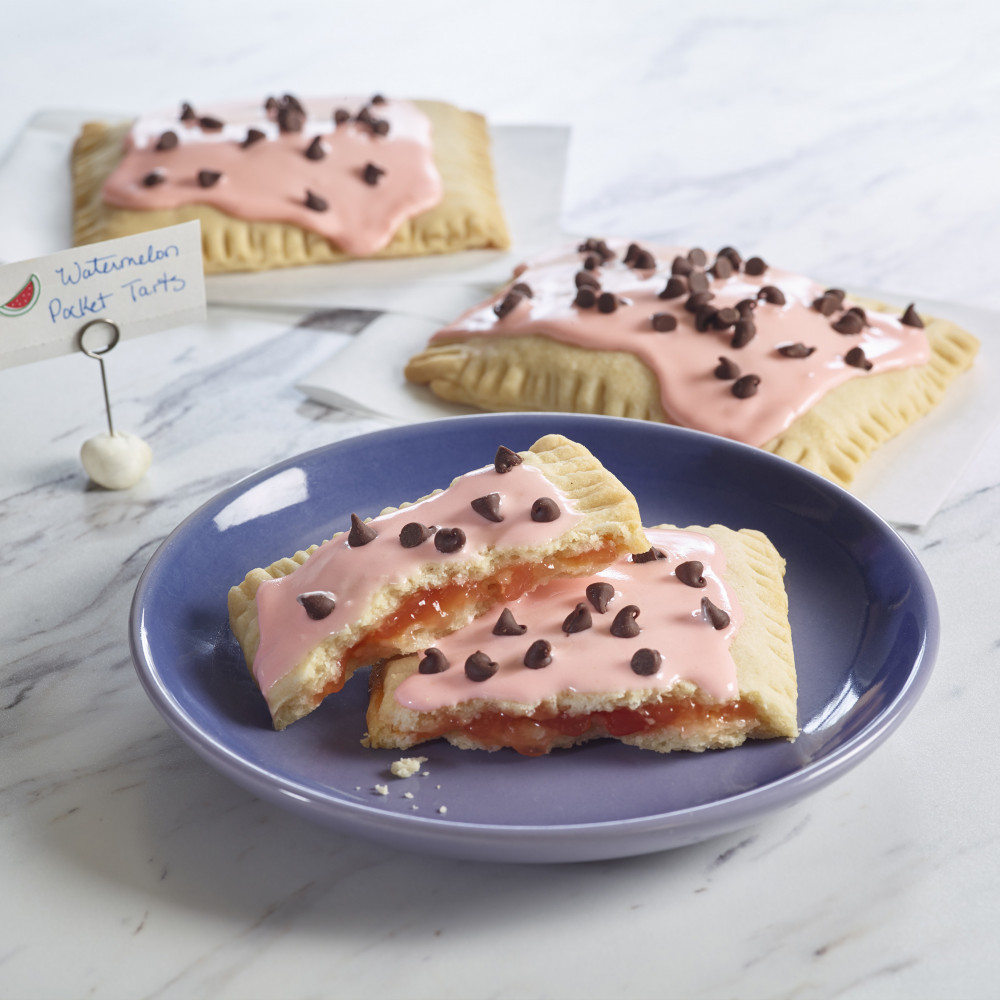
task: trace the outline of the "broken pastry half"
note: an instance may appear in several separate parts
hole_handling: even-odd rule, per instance
[[[783,579],[784,561],[763,533],[715,526],[680,529],[663,526],[647,531],[652,547],[643,555],[625,557],[589,578],[555,581],[495,610],[417,654],[380,663],[371,672],[367,723],[371,747],[404,748],[440,737],[459,748],[493,750],[508,747],[531,756],[605,736],[658,752],[736,747],[748,739],[795,738],[798,732],[796,676]]]
[[[772,451],[845,486],[873,451],[937,405],[952,382],[973,364],[979,341],[947,320],[922,318],[912,305],[902,313],[771,266],[757,256],[746,259],[729,246],[711,257],[701,250],[590,239],[519,267],[509,284],[438,332],[404,369],[408,381],[429,386],[441,398],[493,410],[550,410],[597,413],[666,422],[705,431]]]
[[[179,112],[151,113],[125,124],[86,123],[73,148],[74,239],[77,246],[194,220],[200,221],[205,272],[245,271],[338,261],[359,257],[404,257],[509,245],[509,239],[495,184],[488,127],[482,116],[442,102],[349,97],[302,99],[287,95],[262,102],[193,107],[184,103]]]
[[[521,454],[500,446],[492,463],[455,479],[448,488],[364,522],[352,514],[352,528],[318,546],[249,573],[229,594],[229,621],[251,671],[268,704],[277,730],[315,709],[326,696],[340,689],[356,669],[390,657],[422,650],[499,603],[509,602],[555,577],[586,575],[624,555],[648,550],[635,499],[586,448],[559,435],[547,435]]]

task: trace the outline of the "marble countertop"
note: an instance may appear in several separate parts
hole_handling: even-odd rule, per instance
[[[123,343],[107,361],[117,424],[149,440],[156,456],[148,478],[128,493],[109,493],[89,485],[76,457],[82,441],[103,429],[103,404],[94,363],[74,355],[0,372],[0,563],[0,852],[6,903],[0,910],[0,997],[630,997],[991,997],[997,992],[1000,874],[997,733],[1000,445],[996,431],[927,529],[903,533],[935,585],[942,617],[942,650],[925,694],[903,725],[880,750],[831,786],[743,831],[658,855],[559,867],[448,861],[396,851],[322,829],[253,797],[208,767],[168,727],[145,697],[132,669],[126,632],[130,596],[151,552],[190,511],[237,478],[287,456],[382,425],[305,400],[293,385],[351,336],[350,332],[257,323],[251,311],[211,316],[206,330],[178,329]],[[0,65],[0,157],[35,111],[72,106],[117,111],[275,91],[373,91],[442,97],[486,112],[495,123],[559,123],[573,126],[562,222],[567,230],[739,248],[841,285],[1000,310],[993,239],[1000,230],[999,66],[993,52],[1000,12],[993,4],[718,3],[709,9],[660,3],[503,5],[502,11],[446,4],[304,5],[290,11],[255,0],[207,5],[181,0],[163,8],[42,2],[4,13],[9,46]]]

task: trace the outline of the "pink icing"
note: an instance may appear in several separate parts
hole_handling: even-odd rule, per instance
[[[128,135],[124,157],[103,185],[103,200],[117,207],[142,210],[170,209],[193,203],[207,204],[238,218],[292,223],[324,236],[350,255],[369,256],[388,244],[401,223],[439,203],[443,187],[433,159],[430,121],[413,103],[392,100],[370,108],[374,117],[389,122],[389,132],[382,137],[354,120],[335,126],[332,117],[335,108],[344,108],[354,116],[366,102],[358,98],[302,100],[308,115],[302,131],[282,133],[261,106],[248,104],[198,108],[198,113],[224,121],[224,129],[215,132],[181,122],[175,114],[147,115],[137,120]],[[201,187],[196,179],[201,170],[221,171],[222,177],[211,187]],[[169,130],[180,140],[175,148],[159,151],[155,148],[158,138]],[[376,184],[366,184],[361,175],[370,162],[385,171]],[[304,152],[318,135],[326,154],[322,159],[308,159]],[[318,212],[306,206],[307,190],[327,201],[328,209]],[[266,138],[242,149],[249,127],[265,132]],[[166,181],[151,187],[141,183],[151,172],[162,172]]]
[[[668,555],[667,559],[635,564],[628,556],[593,577],[557,580],[508,605],[517,623],[528,626],[523,636],[496,636],[491,633],[501,609],[488,613],[459,631],[434,643],[449,659],[450,667],[439,674],[412,674],[397,687],[395,697],[402,706],[419,711],[432,711],[477,698],[533,705],[560,692],[609,693],[631,690],[669,691],[679,680],[690,681],[719,702],[738,698],[735,666],[728,646],[744,618],[735,596],[723,581],[725,557],[712,539],[702,534],[681,530],[647,529],[650,542]],[[617,611],[631,603],[639,607],[640,635],[629,640],[612,636],[609,630]],[[474,682],[464,674],[465,658],[480,649],[499,664],[499,670],[486,681]],[[658,673],[639,677],[629,666],[634,651],[644,647],[657,649],[664,658]],[[605,614],[599,614],[584,597],[588,583],[605,580],[617,590]],[[542,669],[529,669],[522,664],[527,647],[540,638],[552,644],[552,662]],[[560,625],[581,600],[592,612],[593,628],[567,635]],[[678,564],[693,559],[704,563],[705,589],[682,584],[674,574]],[[701,597],[707,597],[731,616],[728,627],[716,631],[701,615]]]
[[[491,466],[461,476],[446,490],[410,506],[376,518],[369,523],[379,536],[361,547],[349,547],[346,533],[323,544],[291,575],[261,584],[256,595],[261,641],[252,667],[262,692],[266,692],[326,637],[348,627],[369,609],[376,591],[406,582],[428,563],[466,560],[476,552],[539,545],[571,529],[584,518],[538,468],[524,463],[501,475]],[[433,536],[415,548],[404,548],[398,539],[401,527],[412,521],[444,527],[460,527],[466,534],[466,545],[456,553],[444,554],[435,549]],[[337,606],[327,618],[311,620],[297,600],[298,595],[314,591],[333,591]],[[491,522],[470,508],[471,500],[495,492],[500,493],[503,522]],[[529,516],[533,502],[546,495],[558,503],[562,514],[552,522],[535,522]]]
[[[740,272],[725,280],[711,280],[712,306],[719,309],[756,296],[762,287],[770,284],[782,290],[787,302],[780,306],[761,301],[753,314],[757,335],[741,349],[729,346],[734,330],[697,332],[693,314],[684,308],[687,294],[671,300],[657,298],[669,278],[674,257],[688,253],[684,249],[642,245],[656,256],[656,269],[638,271],[622,263],[626,240],[608,241],[618,258],[594,271],[603,290],[619,296],[619,306],[612,314],[576,307],[574,278],[587,254],[568,250],[538,259],[515,271],[515,280],[529,284],[533,294],[500,320],[492,309],[508,289],[470,310],[433,336],[432,343],[443,343],[472,336],[515,336],[538,334],[588,349],[627,351],[637,356],[657,377],[664,411],[671,422],[760,446],[777,436],[835,386],[869,373],[845,363],[844,356],[852,347],[861,347],[875,374],[927,363],[930,351],[923,330],[903,325],[894,316],[868,311],[869,327],[854,335],[839,334],[830,325],[843,314],[841,309],[828,318],[810,306],[825,287],[807,278],[771,267],[759,278]],[[758,391],[748,398],[736,398],[731,389],[733,382],[713,376],[721,355],[733,360],[744,374],[756,374],[761,379]],[[776,348],[800,342],[816,349],[808,358],[784,358]],[[666,312],[677,318],[677,329],[667,333],[654,332],[651,316]]]

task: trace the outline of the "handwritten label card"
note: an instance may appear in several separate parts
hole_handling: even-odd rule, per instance
[[[64,251],[0,267],[0,369],[76,351],[78,330],[92,320],[106,320],[117,325],[123,339],[205,319],[205,294],[201,247],[200,223],[195,221]]]

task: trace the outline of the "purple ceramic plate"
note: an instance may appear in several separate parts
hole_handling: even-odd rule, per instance
[[[659,424],[589,416],[516,414],[463,417],[388,430],[333,444],[266,469],[224,491],[183,522],[155,553],[136,588],[129,631],[136,669],[149,696],[168,722],[208,763],[258,796],[330,827],[404,849],[482,860],[531,862],[576,861],[635,855],[683,845],[737,829],[826,785],[873,751],[899,724],[924,688],[938,645],[938,615],[930,583],[910,550],[884,522],[843,490],[781,459],[719,438]],[[285,732],[276,733],[227,625],[226,593],[250,569],[320,540],[348,524],[352,510],[364,516],[447,485],[454,476],[490,462],[499,443],[522,450],[548,432],[560,432],[586,445],[635,493],[646,523],[715,523],[763,530],[786,558],[790,613],[798,670],[801,737],[795,742],[761,742],[722,752],[660,755],[604,740],[539,758],[461,751],[437,742],[410,752],[428,757],[424,776],[396,780],[388,771],[400,752],[368,750],[361,746],[367,691],[363,675]]]

